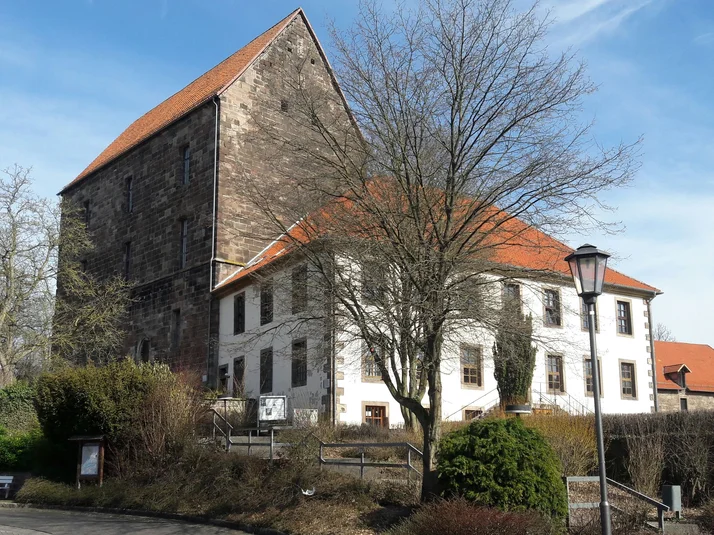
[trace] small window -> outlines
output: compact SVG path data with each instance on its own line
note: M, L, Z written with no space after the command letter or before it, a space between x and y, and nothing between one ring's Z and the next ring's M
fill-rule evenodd
M546 326L561 326L561 319L560 296L558 290L550 289L545 289L544 294L545 322Z
M680 398L680 411L685 412L689 411L688 410L688 402L687 398Z
M133 213L133 177L127 177L126 188L126 207L127 213Z
M585 369L584 371L585 379L586 395L590 396L594 396L593 389L593 378L592 359L585 359L584 364ZM601 399L603 397L602 378L602 369L601 362L598 358L598 364L599 380L598 382Z
M241 334L245 332L245 293L240 293L234 297L234 334Z
M181 313L180 309L174 309L172 312L172 323L171 342L171 346L173 350L177 350L180 344L181 340Z
M272 282L267 282L260 287L260 326L273 322L273 287Z
M187 185L190 181L190 160L191 154L190 147L187 146L183 148L182 155L183 160L182 173L182 184Z
M463 420L466 421L470 421L478 418L482 416L484 412L480 409L464 409L463 414Z
M522 312L522 302L520 292L520 285L513 283L505 283L503 287L503 305L507 310L512 311Z
M218 370L218 381L219 391L223 393L227 393L228 387L228 365L221 365Z
M131 259L132 261L131 254L132 256L131 241L125 243L124 248L124 276L126 280L130 279L131 273Z
M565 387L563 373L563 360L562 356L556 355L547 355L547 381L548 393L556 394L565 392Z
M585 331L589 331L589 316L588 305L581 299L581 329ZM595 330L599 332L597 305L594 305Z
M366 344L363 351L362 366L362 373L363 379L374 380L381 380L382 376L378 363L381 357L381 349L374 347L367 347Z
M366 405L364 415L364 423L371 426L380 427L388 427L387 412L386 406L382 405Z
M311 64L314 65L316 64L314 63L316 63L314 58L311 58Z
M233 370L232 393L233 397L243 398L245 394L244 380L245 372L245 356L241 356L233 359Z
M84 216L84 222L86 227L89 228L91 216L90 203L89 201L85 201L83 204Z
M302 265L292 270L292 313L295 314L305 311L307 304L307 265Z
M272 347L261 350L260 355L260 394L264 394L272 392L273 386L273 349Z
M149 363L151 359L150 356L151 349L150 345L150 341L147 339L143 339L141 343L139 352L140 358L141 363Z
M483 386L483 369L482 348L475 346L467 346L461 346L461 357L460 355L462 374L462 384L469 386L479 387Z
M620 362L621 392L623 398L631 398L633 399L637 397L635 371L635 363Z
M365 300L369 303L378 303L384 300L386 291L384 281L384 275L379 273L379 268L376 263L367 261L362 263L361 268L361 284L362 294Z
M292 368L291 381L292 387L296 387L305 386L307 383L307 344L305 339L301 339L293 342L292 347Z
M632 333L631 311L630 307L630 303L627 301L617 301L617 323L618 333L621 334L631 335Z
M180 243L179 264L179 268L182 269L186 267L187 263L188 232L188 222L185 218L179 221L180 235Z
M85 259L80 261L80 271L83 273L87 273L88 263L89 262Z
M289 102L286 100L281 100L280 104L281 112L288 112L289 110Z

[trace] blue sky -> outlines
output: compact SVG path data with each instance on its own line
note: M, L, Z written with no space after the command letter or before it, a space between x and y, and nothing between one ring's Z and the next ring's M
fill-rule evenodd
M614 236L571 236L571 246L587 240L616 254L615 267L666 292L654 302L655 321L667 324L680 341L714 344L714 329L706 312L714 297L714 1L708 0L543 0L541 8L550 10L555 20L548 42L553 53L571 46L587 64L589 73L600 89L585 101L584 116L595 119L595 134L605 145L644 136L640 170L632 187L609 193L606 200L619 210L610 217L623 223L626 231ZM74 177L133 120L219 62L299 6L291 1L197 0L0 0L0 168L16 163L33 167L38 191L51 196ZM338 26L347 26L356 13L356 0L308 0L301 3L330 55L326 19L333 18Z

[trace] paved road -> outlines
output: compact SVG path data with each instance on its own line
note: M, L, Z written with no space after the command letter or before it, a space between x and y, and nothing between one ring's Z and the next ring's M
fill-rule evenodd
M243 532L212 526L199 525L153 518L95 513L84 513L26 508L0 508L0 535L98 535L128 535L132 534L173 535L247 535Z

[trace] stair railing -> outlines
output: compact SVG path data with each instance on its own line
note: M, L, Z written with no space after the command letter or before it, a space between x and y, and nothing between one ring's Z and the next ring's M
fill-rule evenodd
M212 437L215 443L217 437L216 432L217 431L225 438L225 448L228 453L231 447L231 435L234 428L223 415L222 415L214 408L209 409L211 410L213 417ZM221 425L220 422L224 422L225 428L225 431Z

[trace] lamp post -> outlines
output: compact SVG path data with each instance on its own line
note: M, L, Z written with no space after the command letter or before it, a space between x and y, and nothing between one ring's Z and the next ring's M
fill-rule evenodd
M569 265L577 292L587 306L593 388L600 487L600 509L601 529L603 535L611 535L611 518L608 498L600 397L600 373L597 357L595 327L595 305L597 297L601 294L609 255L586 243L565 258Z

